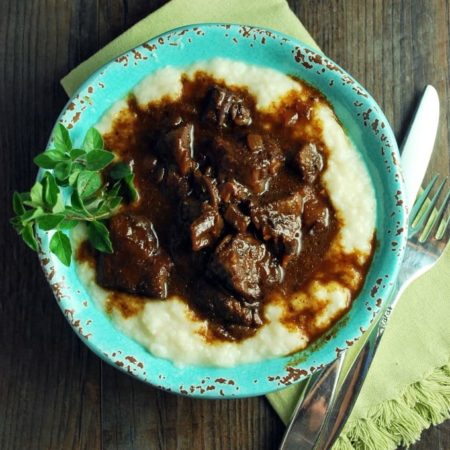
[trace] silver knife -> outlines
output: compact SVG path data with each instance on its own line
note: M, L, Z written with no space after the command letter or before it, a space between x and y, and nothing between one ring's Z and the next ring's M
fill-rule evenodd
M320 372L312 376L306 388L307 392L298 402L280 446L280 450L292 450L300 448L304 450L313 449L325 450L330 449L350 414L371 363L387 320L387 314L380 314L383 321L377 324L366 338L369 344L363 346L347 375L338 393L337 385L344 361L345 351L339 357ZM410 211L421 185L433 150L439 119L439 100L438 95L434 87L428 85L424 92L402 145L401 161L405 183L407 206ZM399 294L393 299L398 300Z
M436 90L432 85L427 85L403 142L401 149L401 164L403 172L406 192L406 197L408 209L411 209L420 187L429 163L433 149L438 127L439 119L439 98Z

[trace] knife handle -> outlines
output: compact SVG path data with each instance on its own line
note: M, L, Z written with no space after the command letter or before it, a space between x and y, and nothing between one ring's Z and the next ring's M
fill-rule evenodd
M346 376L332 405L328 410L322 427L315 443L314 449L327 450L331 448L336 440L339 436L353 409L354 405L363 385L379 345L384 329L378 324L371 332L368 338Z
M292 417L279 448L279 450L312 450L323 425L325 416L324 413L328 410L336 392L337 386L336 386L342 366L343 358L338 358L326 366L323 370L312 375L309 380L305 397L300 398L294 411Z

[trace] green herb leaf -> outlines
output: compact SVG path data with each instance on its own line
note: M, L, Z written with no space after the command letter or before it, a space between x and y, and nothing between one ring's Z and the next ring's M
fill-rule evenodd
M70 161L66 161L68 162L61 162L56 165L54 169L54 174L57 180L62 181L64 181L68 179L70 175L72 167L72 162Z
M71 261L71 256L72 252L69 238L61 231L56 231L53 235L50 241L49 246L50 249L58 258L64 265L69 266Z
M98 149L103 149L104 147L103 139L100 133L94 128L90 128L87 133L84 140L83 145L83 149L88 153L93 150Z
M139 196L139 194L135 186L134 181L135 176L136 175L132 174L127 176L124 179L125 184L126 184L131 201L134 202L138 200Z
M41 207L37 207L37 208L30 210L28 210L19 217L24 225L32 221L40 216L44 214L44 212L42 208Z
M69 185L71 186L75 186L79 174L83 169L84 171L84 165L79 163L80 162L74 162L72 165L72 172L69 177L68 180Z
M25 192L23 193L19 193L20 196L23 202L27 201L31 199L31 196L29 192Z
M122 182L119 180L113 184L112 188L108 191L108 195L112 197L117 196L122 186Z
M104 224L98 221L94 221L89 223L88 228L88 234L89 240L93 247L102 252L109 253L113 253L112 244L109 236L109 232Z
M72 171L80 171L85 170L85 162L82 163L78 161L72 163Z
M132 174L131 168L128 164L123 162L121 162L114 164L114 165L109 172L109 176L113 179L115 180L119 180L124 178Z
M97 170L101 170L107 166L113 161L115 157L113 153L108 151L102 150L94 149L87 154L86 161L86 165L87 169L95 171Z
M38 243L35 234L33 226L30 222L22 230L21 235L26 244L33 250L36 251L38 250Z
M81 199L87 198L96 193L102 186L102 180L100 174L96 172L86 170L81 172L78 176L77 182L76 189Z
M80 213L85 217L89 217L90 215L86 208L82 199L81 199L77 190L74 190L71 196L71 207L73 208L76 213ZM66 210L68 209L66 206Z
M53 169L58 163L63 161L67 159L66 155L61 151L56 149L52 149L44 152L36 156L33 161L37 165L42 168L47 169Z
M78 220L68 220L64 219L58 226L59 229L64 230L69 230L75 227L79 222Z
M64 211L65 207L64 200L62 195L59 191L56 198L56 202L52 209L52 213L61 213Z
M65 152L69 152L72 148L72 143L67 129L60 123L58 123L55 128L54 133L54 144L56 149Z
M120 196L108 196L108 198L100 205L99 206L97 213L98 217L109 213L115 212L113 211L119 206L122 201L122 197Z
M42 185L38 180L33 186L30 191L30 197L32 204L32 205L41 206L43 205L43 187Z
M106 201L105 203L110 210L112 211L116 209L120 204L122 201L122 197L120 196L115 196L113 197L109 197Z
M68 182L70 186L74 186L76 184L78 177L78 176L80 172L81 171L77 170L71 173L68 179Z
M11 224L19 234L21 234L24 227L24 226L20 217L18 216L16 216L12 218L11 217L10 222Z
M24 207L22 198L20 194L16 191L13 194L13 210L15 213L15 214L19 216L25 212L25 208Z
M48 230L56 229L61 222L62 222L64 218L64 214L45 214L37 218L37 223L39 227L40 228L45 231L50 231Z
M45 206L51 209L56 205L57 200L57 196L59 192L59 187L58 187L54 178L49 172L46 172L42 180L43 192L43 198Z
M72 149L70 152L70 158L74 161L78 158L86 155L86 151L84 149L80 149L76 148L77 149Z

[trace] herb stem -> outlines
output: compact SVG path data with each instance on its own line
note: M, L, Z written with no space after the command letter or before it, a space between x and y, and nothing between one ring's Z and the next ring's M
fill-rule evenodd
M91 222L100 220L104 220L110 218L113 214L115 212L110 212L99 215L92 215L88 216L71 214L66 215L65 218L66 220L71 221L75 220L76 221Z

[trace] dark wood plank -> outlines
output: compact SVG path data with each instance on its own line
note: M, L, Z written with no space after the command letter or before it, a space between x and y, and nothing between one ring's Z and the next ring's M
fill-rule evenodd
M39 266L36 256L19 241L7 221L11 214L10 201L13 189L28 190L37 174L32 159L45 145L53 123L66 99L57 81L68 69L70 56L69 39L71 15L70 8L57 1L2 1L0 20L0 115L1 119L0 144L0 160L2 171L0 192L3 209L0 221L1 286L0 311L0 449L38 448L42 449L75 448L94 448L100 446L100 364L98 359L75 337L56 304Z
M6 221L12 210L7 206L0 223L2 237L0 241L2 282L0 342L0 448L99 448L116 449L275 449L280 440L284 427L263 398L225 401L192 400L164 393L143 384L103 364L100 374L100 362L77 340L60 313L43 278L37 261L16 237ZM0 162L3 168L0 193L3 205L9 205L12 189L27 190L36 174L31 158L44 146L53 121L66 100L58 81L68 71L137 21L165 2L161 0L27 0L0 0L0 115L2 122L0 133ZM427 82L438 87L442 103L441 122L433 168L448 172L449 116L449 6L446 0L419 1L409 0L391 2L348 0L289 0L290 4L322 48L360 81L380 103L400 139L403 135L418 95ZM412 447L417 450L450 448L450 421L424 432L421 442Z
M411 446L410 446L408 450L431 450L429 449L445 450L450 449L450 420L448 420L438 426L432 427L422 432L422 434L419 442Z
M103 441L105 450L134 449L144 449L148 448L165 450L180 449L214 449L218 450L239 449L249 449L260 450L276 448L280 441L283 427L264 399L260 398L237 400L202 400L185 398L157 390L125 375L108 366L103 365L103 394L102 399L103 421Z
M112 38L119 35L140 20L167 2L167 0L123 0L119 1L99 0L99 13L97 18L98 26L99 48L110 42Z

